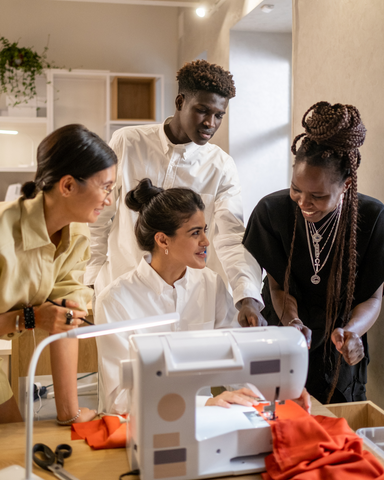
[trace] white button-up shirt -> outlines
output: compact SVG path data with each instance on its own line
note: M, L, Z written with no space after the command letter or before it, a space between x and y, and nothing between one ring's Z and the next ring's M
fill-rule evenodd
M191 269L187 267L185 275L171 286L165 282L149 264L152 256L149 255L142 259L137 269L121 276L99 294L96 300L96 313L95 320L97 324L114 322L176 312L180 314L180 321L176 324L137 330L133 333L148 333L174 331L201 330L220 328L234 328L239 327L236 310L231 296L228 292L220 276L208 269ZM112 413L124 413L129 406L126 392L121 389L119 379L120 361L129 358L129 348L128 339L132 332L97 337L99 365L99 386L100 410Z
M205 217L208 228L208 238L211 244L208 248L207 266L221 275L225 283L229 282L232 288L235 303L246 297L252 297L262 303L260 292L261 282L261 270L255 259L242 245L244 231L241 192L236 166L232 158L217 146L209 143L202 146L192 143L177 145L172 144L164 132L164 124L148 125L123 128L115 132L110 143L118 158L117 184L111 206L104 208L96 223L90 225L92 254L85 277L85 284L95 284L96 294L121 275L137 267L144 253L138 247L134 233L134 226L138 213L129 210L124 201L127 192L135 188L138 182L144 178L150 178L153 184L166 189L174 187L190 188L200 194L205 204ZM172 118L168 118L164 123L169 123Z

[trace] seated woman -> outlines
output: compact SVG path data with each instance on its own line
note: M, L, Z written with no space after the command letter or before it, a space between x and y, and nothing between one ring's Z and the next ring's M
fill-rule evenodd
M96 135L81 125L68 125L53 132L40 143L37 153L37 169L35 180L23 185L21 198L13 202L1 202L0 208L0 336L9 339L29 329L40 328L51 334L63 332L78 327L82 322L80 318L87 315L86 306L92 295L92 291L80 282L90 256L88 222L95 222L105 205L110 205L109 195L114 187L117 159L114 152ZM50 344L50 352L58 422L62 424L91 420L97 412L84 408L79 409L77 397L77 340L64 339ZM0 423L22 420L8 381L0 367ZM53 300L58 306L46 300Z
M376 320L380 312L384 277L384 205L376 199L357 193L357 172L361 159L359 148L364 142L366 131L357 109L353 106L320 102L311 107L304 116L302 122L305 132L294 139L292 149L295 159L290 190L279 191L263 198L252 213L244 239L244 244L268 274L263 291L263 298L266 306L263 313L269 324L292 325L302 331L310 345L307 390L322 403L366 400L365 387L367 379L368 349L366 333ZM299 150L295 144L304 136Z
M153 186L149 179L143 179L134 190L127 193L125 201L129 208L139 213L135 229L136 238L141 249L151 253L142 259L137 269L121 276L97 296L95 323L106 323L176 312L180 313L180 322L176 325L139 330L134 333L144 333L177 330L204 330L208 329L238 327L236 310L233 301L222 280L216 273L205 267L206 249L209 244L206 234L206 225L204 215L204 204L198 194L187 188L173 188L166 190ZM128 399L125 391L120 389L119 382L120 360L128 358L128 342L129 332L97 338L99 362L100 401L99 410L111 413L123 413L127 411ZM257 395L247 388L234 392L225 392L214 399L208 400L208 404L227 406L234 402L251 406L250 399L254 401Z

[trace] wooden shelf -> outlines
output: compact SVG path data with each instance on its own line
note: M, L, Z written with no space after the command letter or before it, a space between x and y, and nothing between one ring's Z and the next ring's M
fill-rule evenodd
M152 122L156 121L156 77L120 77L118 76L113 79L112 84L111 120L114 121L118 120L138 122L143 121Z
M39 144L47 134L67 124L78 123L82 124L108 142L115 130L125 126L158 123L164 119L164 75L153 73L139 73L113 72L105 70L80 70L48 69L39 79L37 96L42 102L37 117L0 116L0 130L17 130L19 135L0 135L0 170L2 178L0 182L0 202L4 199L8 184L25 181L32 177L37 168L31 163L36 161L36 152ZM8 114L5 97L0 95L0 113ZM26 167L18 167L23 164L32 166Z

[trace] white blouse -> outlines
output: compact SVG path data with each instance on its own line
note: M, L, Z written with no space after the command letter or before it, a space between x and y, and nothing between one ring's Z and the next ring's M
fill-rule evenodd
M148 333L172 331L201 330L220 328L234 328L239 327L236 310L231 296L228 292L221 277L208 268L200 269L187 268L185 275L172 286L166 283L149 264L152 256L146 255L141 261L137 269L121 276L103 290L97 298L95 320L97 324L114 322L176 312L180 314L180 320L177 324L165 325L154 328L137 330L133 333ZM128 338L132 332L97 337L99 365L99 410L111 413L124 413L129 409L127 393L120 386L120 361L129 358L129 349Z

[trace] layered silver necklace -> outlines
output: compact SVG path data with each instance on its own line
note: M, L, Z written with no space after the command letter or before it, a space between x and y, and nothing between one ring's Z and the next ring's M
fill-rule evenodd
M340 220L342 208L342 198L338 205L324 224L316 230L315 224L305 219L306 232L311 262L314 270L314 274L311 278L311 282L314 284L319 284L321 279L319 273L325 265L332 250L334 242L336 238ZM331 237L332 236L331 244L327 256L321 265L320 256ZM320 243L326 235L327 237L321 249L320 248ZM314 256L312 252L311 241L314 249ZM329 231L327 236L328 229Z

